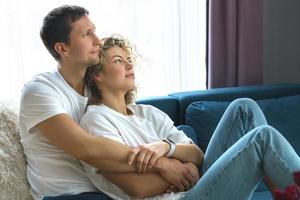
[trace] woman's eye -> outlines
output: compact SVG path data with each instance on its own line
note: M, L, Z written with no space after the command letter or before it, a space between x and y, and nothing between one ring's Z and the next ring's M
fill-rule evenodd
M120 59L118 59L113 62L117 63L121 63L123 61Z
M131 58L128 58L127 61L132 64L133 62Z

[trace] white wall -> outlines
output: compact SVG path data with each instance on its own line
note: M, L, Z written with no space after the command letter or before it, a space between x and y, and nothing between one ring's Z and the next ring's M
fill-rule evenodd
M264 83L272 83L295 82L300 83L300 0L264 0L264 45L263 55L264 75Z

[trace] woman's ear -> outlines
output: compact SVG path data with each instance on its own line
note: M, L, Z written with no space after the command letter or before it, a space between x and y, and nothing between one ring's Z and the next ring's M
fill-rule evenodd
M68 49L64 43L57 42L59 43L55 43L54 46L55 51L62 57L66 57L67 56L69 52Z
M94 81L97 82L102 82L103 81L103 77L101 72L96 74L93 76Z

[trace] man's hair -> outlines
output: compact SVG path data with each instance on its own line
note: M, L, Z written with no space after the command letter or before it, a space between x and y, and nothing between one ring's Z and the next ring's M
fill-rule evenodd
M58 61L60 60L60 55L55 51L54 47L55 43L60 42L68 44L69 42L69 36L72 29L71 24L76 21L80 19L81 17L89 14L88 10L82 7L78 6L75 6L65 5L54 9L51 11L44 17L43 24L40 31L40 36L44 44L52 56Z

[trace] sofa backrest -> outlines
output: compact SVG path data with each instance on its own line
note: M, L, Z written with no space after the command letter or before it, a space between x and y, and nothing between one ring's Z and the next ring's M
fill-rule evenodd
M173 93L168 96L175 97L179 102L179 124L185 124L185 116L187 107L192 103L198 101L232 101L237 98L246 97L254 99L254 100L267 99L293 95L300 94L300 84L294 84L280 84L260 85L254 86L234 87L220 88L214 89L185 92Z
M135 103L140 104L145 104L154 106L169 115L169 116L173 121L176 125L178 125L180 124L179 119L179 102L177 98L170 96L159 96L155 97L150 97L136 101L138 102Z

